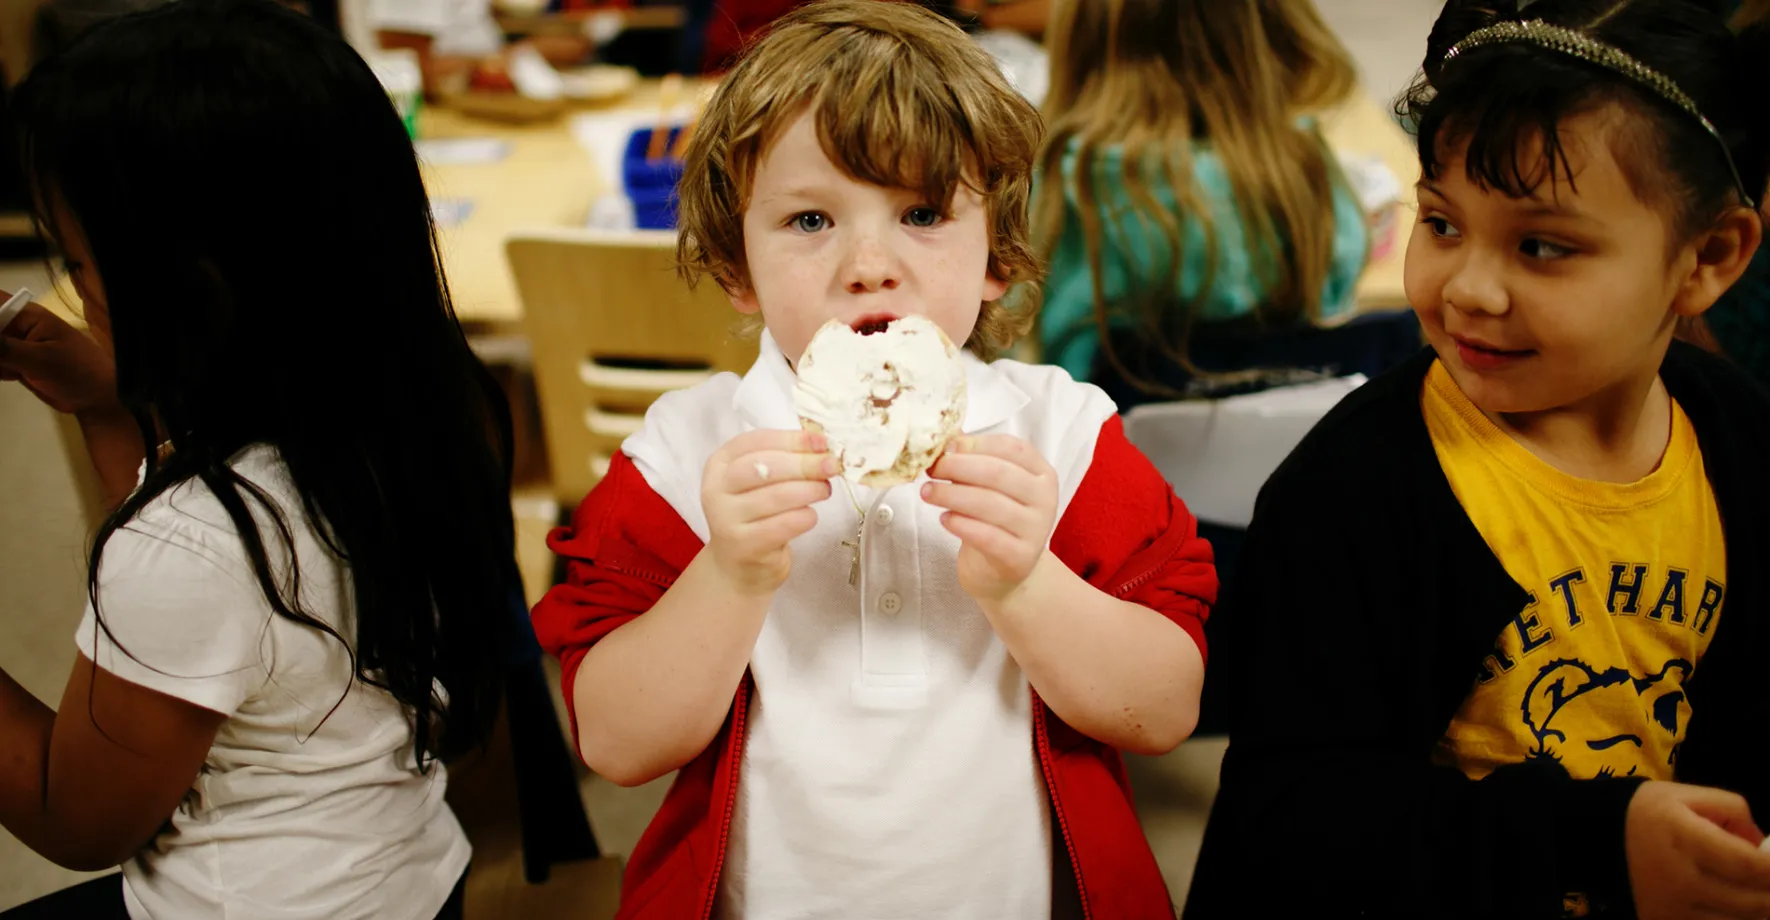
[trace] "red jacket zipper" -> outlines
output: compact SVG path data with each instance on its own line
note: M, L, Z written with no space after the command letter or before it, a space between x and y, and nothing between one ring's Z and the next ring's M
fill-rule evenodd
M1046 785L1058 823L1063 845L1070 857L1069 861L1076 877L1077 889L1084 920L1090 920L1092 914L1080 862L1075 851L1066 815L1054 779L1047 725L1043 716L1044 706L1036 692L1028 690L1032 693L1035 744Z
M741 682L733 707L733 725L728 741L727 764L730 780L715 848L713 869L710 876L700 920L711 920L717 901L717 894L728 844L731 823L736 804L747 708L747 701L750 691L750 678L747 673Z

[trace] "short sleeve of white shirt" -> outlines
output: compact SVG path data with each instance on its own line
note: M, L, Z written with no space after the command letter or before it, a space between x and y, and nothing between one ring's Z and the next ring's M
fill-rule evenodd
M237 536L204 520L176 517L159 503L113 534L105 546L99 571L97 616L90 601L76 637L78 649L99 667L124 680L225 715L232 713L267 680L269 618L274 615L244 556ZM212 499L202 503L207 518L222 511Z

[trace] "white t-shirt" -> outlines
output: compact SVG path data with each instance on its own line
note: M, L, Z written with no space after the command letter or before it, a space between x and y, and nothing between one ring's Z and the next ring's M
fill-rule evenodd
M444 799L446 776L440 763L424 776L414 768L411 724L389 693L354 681L349 656L338 640L274 614L262 593L237 532L214 494L199 481L189 481L158 497L106 544L99 575L99 603L112 638L100 630L89 605L77 635L78 649L98 666L123 679L227 716L195 782L160 836L123 867L125 900L131 917L188 920L347 920L429 920L440 910L469 862L471 847ZM254 446L234 458L232 468L273 498L292 531L300 575L300 607L354 643L350 571L326 549L307 517L276 450ZM248 496L275 573L287 573L287 556L257 502Z
M403 32L430 36L433 40L432 51L435 55L457 57L486 57L496 54L503 47L503 36L492 16L489 0L369 0L369 18L375 30Z

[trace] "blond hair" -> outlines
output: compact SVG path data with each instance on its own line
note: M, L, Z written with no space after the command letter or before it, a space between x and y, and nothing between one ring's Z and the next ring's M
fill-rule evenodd
M715 91L688 148L678 194L679 268L690 285L709 275L730 293L749 289L742 223L757 165L780 134L803 113L811 113L823 151L838 168L860 182L921 191L930 202L949 203L962 183L983 197L989 218L990 274L1008 283L1036 281L1038 263L1029 241L1027 210L1031 170L1040 135L1039 113L1010 87L990 57L953 24L912 3L887 0L819 0L785 16L748 51ZM1037 300L1017 299L1013 310L999 301L985 303L966 346L988 361L1029 331Z
M1106 355L1125 378L1134 380L1110 345L1109 319L1127 317L1171 359L1196 372L1186 348L1196 304L1206 302L1215 278L1204 276L1193 301L1176 303L1185 221L1195 221L1206 243L1205 266L1218 264L1213 216L1193 171L1193 144L1208 141L1228 175L1253 269L1268 295L1257 316L1276 321L1319 318L1323 288L1334 256L1334 186L1344 178L1316 130L1298 126L1299 115L1338 104L1354 90L1357 80L1349 55L1325 25L1309 0L1054 0L1047 40L1051 56L1051 85L1043 111L1050 129L1039 163L1044 178L1033 217L1034 235L1047 259L1058 244L1065 223L1066 191L1072 196L1093 280L1095 313ZM1102 220L1096 191L1102 152L1108 146L1122 150L1122 181L1132 213L1110 216L1121 224L1134 222L1167 245L1167 270L1161 278L1134 279L1139 304L1107 304L1104 292L1103 251L1127 246L1123 231ZM1163 181L1174 194L1176 209L1160 204L1151 189ZM1062 165L1074 148L1073 172L1066 178Z

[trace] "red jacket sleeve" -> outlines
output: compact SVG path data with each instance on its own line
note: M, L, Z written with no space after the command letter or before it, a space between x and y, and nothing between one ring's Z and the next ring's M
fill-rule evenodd
M1053 533L1050 547L1055 555L1086 581L1111 595L1158 611L1185 630L1205 656L1204 624L1217 595L1218 585L1210 543L1198 536L1196 521L1159 472L1125 436L1121 420L1115 415L1101 427L1089 469Z
M531 615L534 631L542 647L562 662L564 698L577 750L574 684L577 669L593 644L651 608L704 546L675 510L657 494L627 457L616 454L608 472L578 507L569 526L557 528L548 535L548 547L566 563L565 581L552 587L535 607Z

